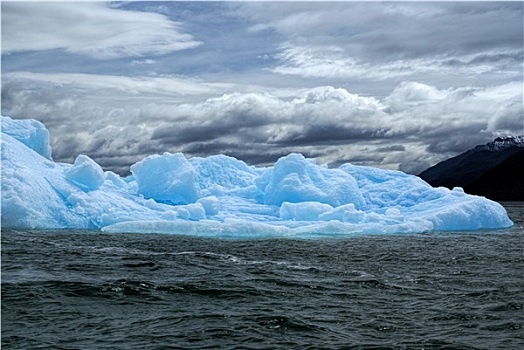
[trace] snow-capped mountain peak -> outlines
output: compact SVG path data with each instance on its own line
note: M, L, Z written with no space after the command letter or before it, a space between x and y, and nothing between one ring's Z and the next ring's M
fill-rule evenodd
M485 150L496 151L500 151L507 148L514 147L524 148L524 136L507 136L505 137L498 137L492 142L487 143L487 144L482 146L478 146L479 149Z

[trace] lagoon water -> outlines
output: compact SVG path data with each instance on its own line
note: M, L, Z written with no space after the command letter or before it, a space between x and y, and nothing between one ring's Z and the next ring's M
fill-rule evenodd
M96 231L70 231L2 230L2 349L401 349L524 349L524 204L510 203L505 206L515 225L509 229L491 231L455 232L406 235L353 235L345 237L304 240L280 239L209 239L157 234L106 234Z

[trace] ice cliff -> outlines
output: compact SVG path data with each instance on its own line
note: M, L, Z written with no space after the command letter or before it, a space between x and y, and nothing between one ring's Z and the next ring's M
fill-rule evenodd
M421 179L401 172L345 164L337 169L331 169L299 154L291 154L278 160L271 168L256 168L234 158L223 155L186 159L183 154L152 155L131 166L131 176L123 178L112 172L104 171L95 161L84 155L79 155L72 165L52 161L48 130L36 120L14 120L8 117L1 117L1 224L3 228L76 228L99 229L108 232L140 232L242 237L290 236L299 237L360 233L412 233L436 230L467 230L505 228L512 225L504 208L497 203L482 197L467 195L460 189L433 188Z

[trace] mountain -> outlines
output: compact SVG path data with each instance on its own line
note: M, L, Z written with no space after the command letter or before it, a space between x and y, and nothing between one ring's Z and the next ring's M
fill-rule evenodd
M491 199L501 201L524 201L524 136L498 138L488 144L478 146L459 155L442 162L422 172L419 176L434 187L442 186L450 188L462 186L467 193L485 196Z
M484 174L463 188L467 193L481 195L488 198L499 201L524 201L524 148L521 151L511 156L498 165L490 169Z

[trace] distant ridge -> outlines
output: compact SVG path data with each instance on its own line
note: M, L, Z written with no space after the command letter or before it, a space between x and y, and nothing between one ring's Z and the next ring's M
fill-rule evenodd
M485 145L476 146L475 149L484 150L497 151L501 151L505 149L515 147L520 148L524 148L524 136L510 136L506 137L497 137L494 141L489 143Z
M502 201L524 201L524 136L500 137L485 145L480 145L457 156L442 162L422 172L419 176L434 187L442 186L450 188L461 187L468 193L484 196L493 200Z

